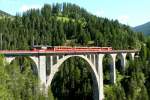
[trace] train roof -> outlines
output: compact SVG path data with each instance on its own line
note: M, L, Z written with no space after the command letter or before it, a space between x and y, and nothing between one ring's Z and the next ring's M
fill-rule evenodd
M85 47L73 46L56 46L44 45L34 45L33 48L113 48L111 47L93 47L95 46L91 47Z

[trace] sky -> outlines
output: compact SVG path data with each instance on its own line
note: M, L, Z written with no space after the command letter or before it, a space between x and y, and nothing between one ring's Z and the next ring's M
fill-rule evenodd
M134 27L145 23L150 21L150 0L0 0L0 10L4 11L13 15L16 15L16 13L21 13L29 9L34 8L42 8L43 5L46 4L62 3L65 2L76 4L85 9L89 12L100 17L105 17L109 19L113 19L115 20L117 19L120 23L128 25Z

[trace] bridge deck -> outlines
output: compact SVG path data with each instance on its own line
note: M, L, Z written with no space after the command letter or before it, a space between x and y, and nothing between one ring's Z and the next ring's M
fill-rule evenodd
M102 53L103 55L103 53L107 54L112 53L129 53L138 52L138 50L112 50L106 51L108 50L100 51L97 50L89 51L84 50L86 51L82 50L74 51L67 51L69 50L63 51L59 51L45 50L0 50L0 54L9 55L34 55L41 54L39 55L46 54L79 54L83 53L81 54L88 53Z

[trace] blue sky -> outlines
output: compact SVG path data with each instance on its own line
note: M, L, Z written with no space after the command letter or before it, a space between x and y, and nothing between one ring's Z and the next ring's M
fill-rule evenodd
M2 10L11 14L14 15L19 12L20 13L27 10L27 9L34 8L41 8L45 3L49 4L66 2L73 3L74 3L84 8L89 12L98 16L102 17L106 17L110 19L118 19L120 23L126 24L132 26L136 26L144 23L150 21L150 0L0 0L0 10Z

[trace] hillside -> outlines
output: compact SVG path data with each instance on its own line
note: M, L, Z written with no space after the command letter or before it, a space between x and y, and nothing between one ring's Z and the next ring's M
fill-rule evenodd
M50 45L55 46L60 45L85 46L111 46L115 49L139 48L140 47L141 35L140 36L131 30L129 26L124 25L120 24L117 20L110 20L106 18L96 17L98 16L93 15L85 10L86 9L82 8L74 4L65 3L61 4L51 5L45 4L42 9L32 9L25 12L20 16L18 15L14 17L14 20L7 19L0 21L0 33L5 33L5 35L3 35L3 49L30 49L31 45L33 45L33 40L35 45Z
M8 17L6 18L12 18L13 16L1 10L0 11L0 19Z
M137 32L142 32L146 35L150 35L150 22L149 22L145 23L145 24L134 27L133 30Z
M0 16L11 16L11 15L1 10L0 11Z

